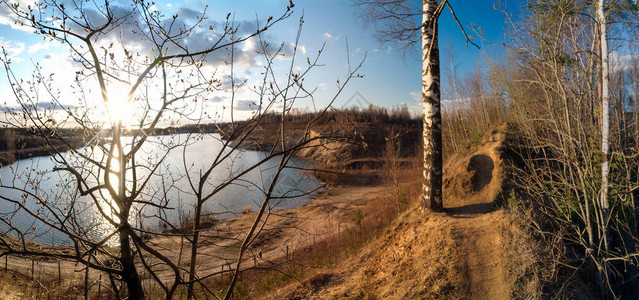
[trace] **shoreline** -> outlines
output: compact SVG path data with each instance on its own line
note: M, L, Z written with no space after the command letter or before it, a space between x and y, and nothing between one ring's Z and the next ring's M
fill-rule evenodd
M379 201L372 200L384 198L388 191L388 186L343 186L331 187L311 200L294 208L272 210L268 216L268 220L263 229L245 253L242 263L244 267L273 265L302 250L340 234L354 227L353 216L357 210L364 210ZM214 226L202 230L200 246L198 252L197 272L204 275L229 269L230 261L237 259L237 250L241 241L246 235L246 230L253 222L257 213L251 212L240 216L219 220ZM53 257L49 258L35 258L24 255L11 255L8 259L8 270L17 272L28 277L31 273L31 262L35 261L35 274L49 274L53 277L57 277L59 268L63 278L80 275L84 276L83 272L84 266L75 262ZM183 267L188 266L190 248L183 236L157 236L146 242L175 263ZM174 277L171 269L160 269L155 272L164 282ZM91 278L97 280L103 273L92 269ZM62 252L73 251L69 248L51 247L52 250ZM142 271L143 266L138 260L135 265ZM156 259L150 259L149 264L160 262ZM144 276L143 281L153 279ZM47 247L38 243L38 247Z
M29 148L17 150L0 151L0 167L8 166L20 160L28 159L38 157L49 156L53 154L51 153L54 149L50 148L37 148ZM56 151L61 152L66 152L72 150L72 148L62 146L54 148ZM77 149L83 146L81 145L73 148L73 149Z
M319 144L311 151L295 155L311 164L311 170L303 171L303 174L313 176L320 181L323 188L306 202L293 208L269 210L267 215L260 221L264 228L246 251L242 261L242 269L253 266L268 267L285 260L295 253L302 253L308 248L351 230L357 226L353 220L355 212L367 210L388 194L388 186L379 184L379 177L376 170L366 169L340 169L316 158L340 152L336 147L327 148ZM196 268L198 274L205 275L230 269L231 262L237 259L237 251L248 230L255 219L256 211L213 221L203 228L198 249L198 264ZM180 266L185 267L189 265L190 257L190 246L185 237L169 233L159 228L159 232L167 235L154 236L146 241L152 247ZM63 278L69 276L74 278L83 267L72 261L56 258L36 259L36 272L58 275L58 268L62 269ZM9 256L9 270L16 271L26 276L30 275L32 256ZM170 280L174 275L172 270L162 267L155 271L162 281ZM37 245L61 252L73 250L65 248ZM102 272L92 269L90 277L97 280ZM144 266L137 260L136 265L140 271L144 270ZM148 260L149 264L159 263L158 258ZM237 149L257 151L261 150L241 147ZM330 172L318 172L313 168L321 168ZM153 280L145 274L142 281ZM336 182L339 186L332 186L326 183ZM338 170L340 174L330 173Z
M266 217L268 220L259 234L244 255L243 264L256 265L269 265L285 258L295 252L313 245L356 226L352 219L356 210L362 210L376 202L371 200L385 197L389 187L384 186L347 186L329 187L326 192L320 194L313 199L297 207L288 209L274 210ZM230 267L228 261L235 260L239 244L246 236L246 231L255 220L256 212L251 212L240 216L221 220L213 227L202 230L202 244L199 248L198 257L207 257L206 263L199 259L198 268L198 273L207 272L213 273ZM189 256L185 243L180 236L160 236L152 240L153 245L173 261L181 265L188 264ZM167 279L172 276L171 270L157 272L160 278ZM182 255L176 249L176 245L184 246Z

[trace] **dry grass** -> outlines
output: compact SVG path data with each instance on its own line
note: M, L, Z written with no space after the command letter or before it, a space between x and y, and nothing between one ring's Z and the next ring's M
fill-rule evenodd
M404 176L398 182L410 182L412 205L389 224L349 256L344 256L341 261L307 271L302 282L283 288L270 297L275 298L285 298L392 299L454 299L480 297L513 298L540 298L542 294L541 271L536 250L537 245L532 240L521 216L510 210L496 209L504 178L500 148L502 136L493 134L492 138L487 138L482 146L476 147L470 155L462 156L456 155L454 160L446 162L446 201L447 213L423 213L415 206L421 184L419 168L413 172L398 172ZM386 207L380 206L379 211L392 210L390 202Z
M452 237L452 228L436 214L423 215L414 204L412 208L403 213L386 227L378 237L372 239L329 268L317 268L303 280L303 284L297 284L279 291L271 298L304 298L377 299L421 299L438 298L457 299L466 294L465 282L467 281L461 265L453 262L460 261L461 254L457 242Z
M57 273L54 274L40 270L36 267L32 280L30 271L26 273L16 271L11 269L7 270L3 268L0 272L0 282L5 283L0 285L0 299L6 300L31 299L84 299L84 282L83 273L69 273L65 271L62 280L59 279ZM89 280L89 299L115 299L104 287L98 287L98 281L91 277ZM107 284L105 277L102 284Z
M323 237L319 237L306 247L291 252L288 261L284 256L272 266L273 269L257 269L243 272L240 279L240 287L235 291L234 298L238 299L271 297L276 298L294 296L298 289L311 292L318 290L332 280L332 275L326 275L326 271L343 265L358 255L360 251L384 234L384 230L398 217L396 199L392 198L389 193L368 200L365 205L349 209L349 218L346 224L339 225L333 224L328 226L342 226L332 231L337 233ZM222 277L207 283L216 288L223 288L227 278ZM412 199L416 199L417 190L407 187L407 193ZM286 286L292 283L294 287Z

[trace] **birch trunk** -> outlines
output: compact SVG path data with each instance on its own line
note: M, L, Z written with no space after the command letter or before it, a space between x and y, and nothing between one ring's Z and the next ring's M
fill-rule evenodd
M609 128L610 124L609 115L609 77L608 52L606 22L604 6L604 0L598 0L597 7L597 20L599 27L599 33L600 55L599 59L600 65L600 88L602 138L602 164L601 175L602 173L600 202L601 210L601 217L600 230L605 252L602 262L598 265L597 275L600 287L601 295L603 299L608 299L605 286L607 269L605 258L608 252L608 228L607 228L609 209L608 190L609 163L608 159L609 153Z
M601 195L600 201L602 218L601 230L604 241L604 246L607 253L608 247L608 230L607 226L609 211L608 189L609 165L609 129L610 125L609 114L609 76L608 51L606 25L606 21L604 13L604 0L599 0L597 8L597 18L600 26L601 64L601 102L602 107L601 111L602 115L602 172Z
M435 13L438 6L438 0L423 0L422 46L422 87L423 109L423 141L424 151L423 170L424 174L423 183L423 191L421 205L423 210L430 209L435 211L439 211L443 209L442 198L442 142L440 100L440 76L439 55L437 31L437 25Z

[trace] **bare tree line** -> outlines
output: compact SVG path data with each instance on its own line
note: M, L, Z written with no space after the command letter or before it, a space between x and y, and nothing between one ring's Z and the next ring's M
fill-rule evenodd
M630 2L576 1L555 2L535 1L528 4L530 12L520 24L510 20L511 61L502 71L500 83L509 99L511 142L522 160L516 179L535 211L544 218L530 218L540 235L549 244L555 259L548 259L543 262L554 271L568 267L571 273L591 274L598 285L601 297L620 297L638 272L635 266L637 261L636 202L634 198L638 184L637 180L636 137L636 94L626 92L628 83L613 78L627 78L636 72L632 66L615 65L609 53L613 52L621 59L624 53L632 54L636 48L621 41L637 38L625 28L636 23L636 6ZM569 286L572 280L567 276L562 284Z

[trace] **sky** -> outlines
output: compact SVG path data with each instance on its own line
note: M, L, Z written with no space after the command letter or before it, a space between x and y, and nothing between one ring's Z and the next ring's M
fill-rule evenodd
M306 57L313 58L324 44L324 50L319 59L321 66L313 70L305 79L304 85L310 90L315 90L312 101L301 101L296 107L307 110L327 105L338 90L337 79L343 84L347 69L347 57L353 68L366 57L359 72L364 77L352 79L333 103L334 107L366 106L370 104L390 108L406 104L416 115L420 113L421 103L421 64L418 50L403 54L398 43L382 44L375 39L373 28L364 24L359 9L348 0L307 1L297 0L292 15L267 31L263 38L273 45L285 44L287 57L277 63L276 70L281 74L279 80L284 80L290 62L291 46L298 31L299 20L303 16L303 25L298 46L297 70L302 69L306 63ZM442 77L442 91L445 98L448 93L452 54L456 75L461 78L478 67L483 68L487 59L500 61L506 50L491 43L500 44L504 41L505 15L494 7L506 8L515 17L519 14L525 1L463 0L450 0L457 16L469 35L476 35L472 28L480 28L484 32L483 39L474 39L481 49L470 45L466 46L465 38L447 9L440 15L439 40ZM47 41L37 35L14 24L5 8L0 8L0 46L4 47L13 62L12 66L16 76L28 80L35 66L40 65L47 72L55 73L62 96L70 92L64 82L73 78L75 65L69 61L69 49L57 42ZM279 16L285 11L288 1L273 0L251 1L244 0L228 1L183 0L179 1L156 1L155 7L167 15L178 13L185 23L208 4L208 24L219 25L229 12L237 24L245 24L248 28L258 20L262 23L270 16ZM246 86L233 98L237 111L249 111L255 95L248 91L249 85L259 82L259 72L264 68L258 56L255 41L248 41L238 46L237 63L234 77L248 81ZM12 106L16 104L4 71L0 71L0 98L5 106ZM216 99L208 109L219 112L229 105L228 90L211 97ZM226 54L211 56L209 66L223 69ZM187 42L193 47L207 42L205 38L192 38ZM230 77L229 71L217 71L223 82ZM112 2L112 6L126 7L130 3L121 0ZM420 1L413 1L416 8L420 6ZM46 96L42 96L41 102L46 102ZM248 116L247 112L238 117ZM229 119L226 113L223 118Z

